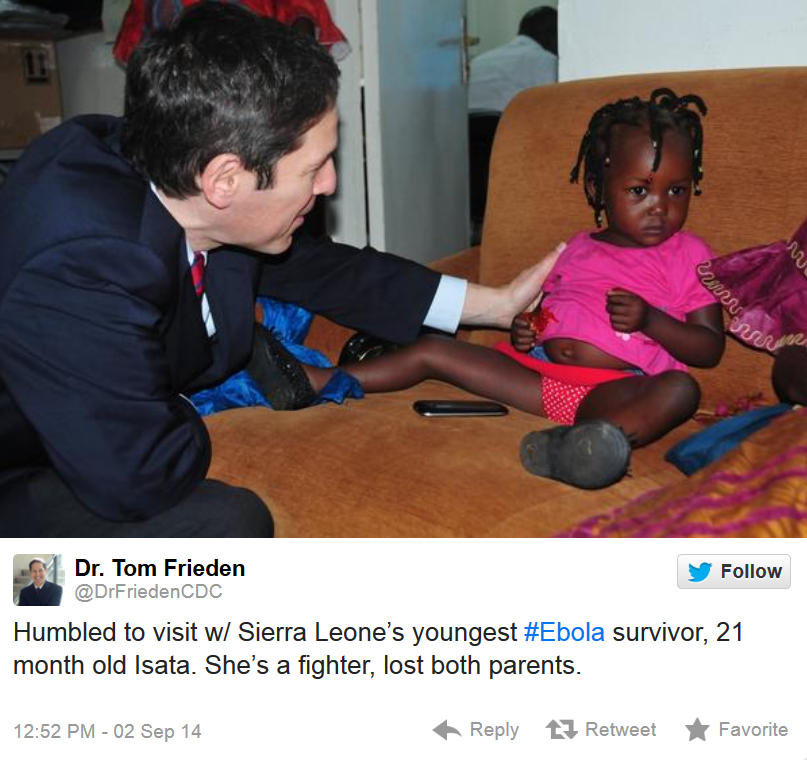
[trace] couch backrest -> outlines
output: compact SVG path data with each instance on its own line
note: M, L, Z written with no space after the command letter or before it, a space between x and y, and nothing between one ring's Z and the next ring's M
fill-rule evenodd
M594 227L592 211L585 201L582 185L569 183L569 173L576 159L579 143L593 112L607 102L636 95L646 98L655 87L669 87L679 94L700 94L709 108L704 121L704 164L703 195L692 200L687 228L705 238L719 254L789 236L807 214L807 67L651 74L578 81L531 89L518 95L503 114L494 142L479 277L486 284L500 284L577 230ZM769 357L732 345L721 367L747 376L726 381L710 395L720 397L768 389Z

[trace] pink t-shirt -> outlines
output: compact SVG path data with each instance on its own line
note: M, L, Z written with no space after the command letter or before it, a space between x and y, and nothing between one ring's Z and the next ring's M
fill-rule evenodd
M570 338L586 342L652 375L673 369L686 370L686 366L671 356L664 348L641 332L619 333L611 327L606 309L606 297L609 290L619 288L635 293L673 318L684 321L686 314L716 302L712 294L700 283L696 271L697 265L714 257L709 247L696 235L681 231L654 248L625 248L594 240L589 232L578 233L568 243L544 285L545 296L542 306L550 311L553 317L538 339L542 342L554 338Z

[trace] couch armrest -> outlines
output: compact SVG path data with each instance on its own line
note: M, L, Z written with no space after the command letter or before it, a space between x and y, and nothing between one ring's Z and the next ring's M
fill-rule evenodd
M316 316L313 321L306 341L307 345L324 353L331 361L336 362L344 344L354 331L337 324L321 316ZM479 276L480 252L479 247L474 247L429 263L430 267L444 274L476 282ZM464 333L460 332L459 337L463 337Z

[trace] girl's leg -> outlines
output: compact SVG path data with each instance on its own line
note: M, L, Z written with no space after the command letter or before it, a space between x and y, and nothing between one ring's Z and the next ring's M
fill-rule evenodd
M597 387L582 401L577 413L576 422L598 419L605 420L621 428L634 447L644 446L658 439L691 417L697 409L700 398L700 389L697 383L689 374L678 371L669 371L656 376L637 376L605 383Z
M342 369L354 376L368 393L393 391L408 388L426 379L442 380L475 394L498 401L536 415L544 416L541 394L541 376L527 369L511 359L492 349L437 335L426 335L411 346L400 348L393 353L354 364L343 365Z
M788 346L781 349L776 356L773 367L772 381L775 390L780 399L790 403L807 404L807 347Z

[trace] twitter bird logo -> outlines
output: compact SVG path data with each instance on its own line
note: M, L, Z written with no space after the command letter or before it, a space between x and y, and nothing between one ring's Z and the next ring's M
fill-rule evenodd
M703 562L698 568L689 563L690 582L694 582L696 583L704 581L709 575L711 568L711 563Z

